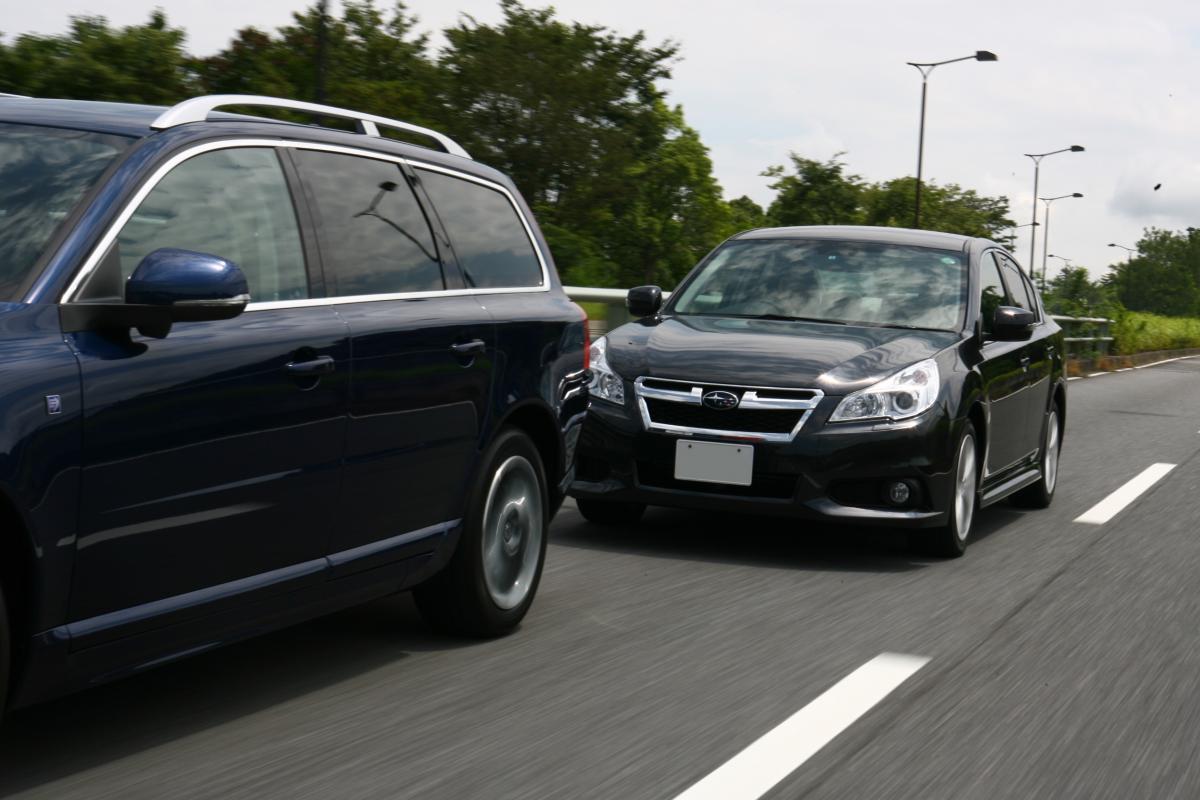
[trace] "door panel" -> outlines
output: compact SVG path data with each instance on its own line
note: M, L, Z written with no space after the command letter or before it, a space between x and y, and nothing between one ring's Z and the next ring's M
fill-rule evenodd
M350 328L353 346L353 379L341 519L329 550L336 552L461 517L469 474L474 464L488 403L495 350L494 327L486 310L472 296L369 302L338 306ZM481 342L479 352L456 353L453 346Z
M1040 317L1041 312L1036 291L1027 277L1016 263L1006 255L1000 254L998 259L1002 266L1002 273L1010 294L1014 299L1014 304L1031 311L1039 317L1039 322L1028 341L1024 342L1019 359L1024 372L1025 395L1024 402L1024 418L1013 435L1021 441L1017 458L1033 453L1040 447L1042 423L1048 399L1050 366L1045 339L1045 327Z
M990 251L982 255L980 263L980 308L983 335L986 343L980 349L983 360L979 367L989 411L988 439L985 466L985 474L994 474L1003 470L1019 459L1025 446L1023 431L1028 401L1026 368L1021 362L1025 355L1025 343L990 341L993 310L1001 306L1012 305L1014 301L1002 278L999 265Z
M123 344L90 332L71 336L81 364L85 415L80 533L70 619L77 620L295 564L323 555L324 535L336 524L335 507L345 433L349 383L347 327L330 307L251 311L232 321L178 324L165 341L136 338ZM339 370L318 379L299 379L285 370L288 363L325 355L332 357Z

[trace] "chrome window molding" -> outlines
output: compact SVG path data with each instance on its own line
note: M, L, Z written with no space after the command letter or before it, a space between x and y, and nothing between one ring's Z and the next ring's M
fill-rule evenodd
M467 173L413 159L346 146L291 140L247 138L200 143L176 154L158 168L127 202L119 215L115 218L60 296L59 302L73 302L119 233L148 195L169 172L190 158L216 150L254 147L307 149L370 158L422 169L430 169L479 184L502 193L512 206L523 226L542 270L542 283L536 286L520 287L451 289L431 291L300 299L283 301L250 302L246 311L393 300L418 299L433 297L547 292L551 289L548 263L525 215L512 194L503 185Z
M634 380L634 393L645 430L680 435L705 435L755 440L774 443L786 443L794 440L824 396L822 390L776 387L750 387L739 385L684 381L643 376ZM646 398L697 406L701 406L705 387L725 387L745 390L737 408L751 411L772 410L799 410L803 412L791 431L783 433L701 428L673 425L652 420ZM810 398L760 398L759 392L804 392L812 394ZM646 380L674 384L688 388L676 391L645 385Z

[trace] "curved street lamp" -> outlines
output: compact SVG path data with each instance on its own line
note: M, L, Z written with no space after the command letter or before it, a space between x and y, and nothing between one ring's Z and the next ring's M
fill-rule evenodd
M1114 247L1122 249L1127 252L1127 264L1131 260L1132 254L1137 251L1135 248L1131 248L1126 246L1115 243L1110 243L1106 246L1110 247Z
M937 66L969 60L984 61L997 61L998 58L994 52L979 50L973 55L931 63L905 62L921 71L922 78L921 104L920 117L918 155L918 163L915 198L914 228L920 228L920 214L923 168L923 151L927 88L928 77Z
M1053 254L1049 254L1048 258L1049 257L1058 259L1064 262L1065 267L1070 268L1072 265L1073 259Z
M1038 154L1024 154L1035 162L1035 178L1034 183L1032 221L1037 223L1037 211L1038 185L1041 160L1047 156L1065 152L1084 152L1085 148L1080 145L1073 145L1069 147ZM1036 236L1031 236L1029 268L1032 272L1035 261Z
M1045 224L1043 232L1043 250L1042 289L1044 293L1046 283L1047 269L1046 254L1048 250L1048 239L1050 227L1050 214L1052 202L1062 199L1071 198L1082 198L1083 194L1077 192L1048 198L1039 198L1045 203L1046 207Z

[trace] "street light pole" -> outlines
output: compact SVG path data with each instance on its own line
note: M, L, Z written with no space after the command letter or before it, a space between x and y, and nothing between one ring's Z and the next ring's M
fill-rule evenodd
M1042 291L1045 291L1047 272L1047 264L1046 255L1048 251L1048 239L1050 228L1050 215L1052 202L1060 199L1071 198L1083 198L1083 194L1077 192L1049 198L1040 198L1046 205L1045 223L1043 233L1043 264L1041 286Z
M1037 212L1038 186L1041 160L1047 156L1065 152L1082 152L1086 149L1078 144L1066 148L1039 154L1024 154L1035 162L1035 175L1032 205L1032 222L1037 223ZM1036 252L1036 230L1031 235L1031 240L1029 266L1031 273L1034 268Z
M995 61L999 59L993 52L980 50L973 55L937 62L927 63L905 62L921 71L922 78L918 154L918 164L915 195L914 228L920 228L920 217L923 171L923 158L925 119L927 100L927 85L928 77L937 66L968 60L987 61Z
M1106 246L1115 247L1123 249L1127 252L1127 262L1128 264L1131 260L1132 253L1135 252L1135 248L1126 247L1126 246L1114 243L1110 243Z

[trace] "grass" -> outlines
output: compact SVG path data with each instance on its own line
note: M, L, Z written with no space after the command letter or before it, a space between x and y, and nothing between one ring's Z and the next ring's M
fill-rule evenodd
M1167 317L1141 312L1127 312L1121 315L1111 330L1117 354L1129 354L1152 351L1200 348L1200 319L1190 318Z

